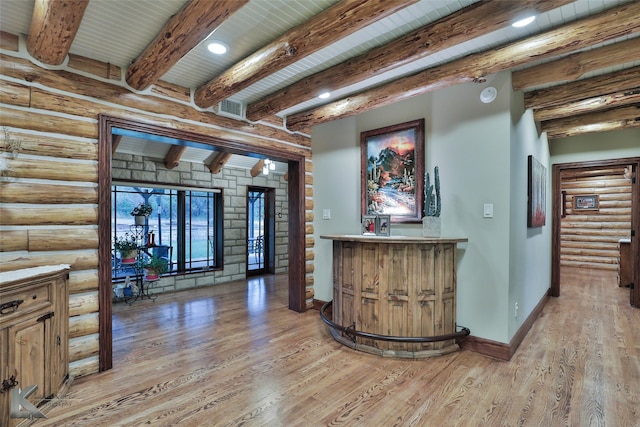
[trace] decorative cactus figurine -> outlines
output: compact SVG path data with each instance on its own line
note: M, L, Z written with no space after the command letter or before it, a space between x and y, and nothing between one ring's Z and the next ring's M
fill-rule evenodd
M434 169L435 190L435 197L433 193L434 185L430 185L430 179L428 171L425 175L424 190L424 215L428 217L439 217L441 212L441 200L440 191L439 170L437 165Z

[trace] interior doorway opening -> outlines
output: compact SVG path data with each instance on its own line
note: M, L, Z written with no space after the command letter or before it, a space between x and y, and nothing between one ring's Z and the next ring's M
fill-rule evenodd
M111 191L112 177L112 154L118 141L114 141L114 130L124 130L173 139L181 143L208 146L223 152L248 156L267 157L287 164L288 185L287 189L288 233L287 245L288 261L288 272L287 276L289 309L303 313L307 308L306 294L305 223L305 155L288 150L257 146L250 146L233 140L227 141L215 136L140 122L101 114L99 118L98 159L98 233L99 239L98 262L101 267L98 273L99 325L99 371L111 369L113 365L112 320L112 299L113 295L112 280Z
M637 288L640 277L640 257L637 233L640 228L640 191L637 177L640 169L640 158L631 158L560 164L554 165L552 182L553 192L552 273L551 296L560 296L560 285L561 269L574 267L580 269L609 270L613 278L611 286L619 286L620 278L620 241L629 241L631 253L629 279L624 286L629 288L629 301L632 306L640 307L640 293Z

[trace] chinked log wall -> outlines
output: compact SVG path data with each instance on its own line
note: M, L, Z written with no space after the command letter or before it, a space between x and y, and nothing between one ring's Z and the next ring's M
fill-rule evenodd
M70 369L72 377L99 372L98 231L98 117L101 113L241 142L250 150L252 146L291 151L305 157L306 231L306 289L307 307L312 307L313 289L312 187L310 139L302 135L289 133L274 127L237 121L194 109L187 90L163 83L142 94L130 92L122 83L121 70L111 65L72 56L63 70L48 70L33 64L27 52L18 48L18 43L5 43L7 34L2 32L3 50L0 59L0 109L0 124L6 132L0 130L0 155L8 168L0 179L0 269L4 271L51 264L70 264ZM21 141L20 153L13 157L7 151L6 137Z
M624 178L624 168L613 168L609 169L568 171L561 176L561 189L565 195L564 207L566 216L561 219L561 265L612 270L618 270L618 239L630 236L631 222L631 180ZM599 210L575 210L575 199L576 195L597 195L599 199Z

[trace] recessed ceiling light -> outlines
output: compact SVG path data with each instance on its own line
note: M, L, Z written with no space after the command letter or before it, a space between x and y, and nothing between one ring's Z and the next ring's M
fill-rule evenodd
M215 41L208 44L208 50L213 53L219 55L221 55L227 52L228 48L225 44L219 41Z
M528 25L533 22L536 18L535 16L531 16L524 18L517 21L512 24L513 27L519 28Z
M330 97L330 92L324 92L319 95L318 94L318 98L322 99L326 99Z

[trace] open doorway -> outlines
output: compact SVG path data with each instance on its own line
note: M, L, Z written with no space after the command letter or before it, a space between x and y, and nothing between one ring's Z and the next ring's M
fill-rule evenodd
M247 266L246 272L247 277L274 273L275 263L274 251L275 233L275 189L269 188L248 186L247 191Z
M640 265L639 246L636 234L640 227L640 194L637 177L640 169L640 158L618 159L553 165L552 181L553 193L552 264L552 281L551 292L552 296L560 296L560 278L561 268L568 267L601 271L609 270L618 280L612 280L612 286L619 286L620 274L621 242L628 241L630 252L630 280L622 285L629 288L629 300L631 305L640 307L640 293L637 288Z
M305 243L305 159L303 155L292 151L275 149L270 146L247 146L247 144L223 140L218 137L172 128L136 122L129 119L100 115L99 120L98 159L98 233L99 237L98 260L100 267L98 275L99 299L99 371L111 369L113 365L112 332L112 275L111 196L112 184L111 165L115 129L126 130L179 140L181 144L198 144L221 152L273 159L288 164L287 208L289 213L287 249L288 253L288 305L291 310L302 312L306 310L305 276L306 272Z

